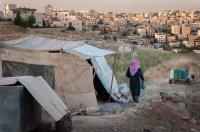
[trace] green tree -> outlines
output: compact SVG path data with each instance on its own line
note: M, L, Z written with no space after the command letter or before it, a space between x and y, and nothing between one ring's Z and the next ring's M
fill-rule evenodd
M27 28L25 27L31 27L32 28L35 22L35 20L34 16L30 16L26 19L22 19L21 16L20 12L18 11L16 15L16 18L14 20L14 24L17 25Z
M33 28L34 22L35 24L35 20L34 15L33 17L32 15L28 17L27 23L27 27L29 27Z
M67 30L76 30L76 28L72 26L72 23L70 22L68 27Z
M68 26L67 30L76 30L75 27L71 26Z
M44 28L48 27L48 23L44 20L42 21L43 25Z
M19 10L16 15L16 18L14 20L14 24L17 25L22 26L23 25L23 21L21 17Z

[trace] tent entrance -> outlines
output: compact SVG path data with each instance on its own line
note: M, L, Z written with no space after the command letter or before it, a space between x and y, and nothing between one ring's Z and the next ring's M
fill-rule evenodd
M96 97L98 101L101 101L105 102L109 100L110 96L101 82L99 78L95 72L95 69L93 68L93 75L94 73L93 83L96 93ZM93 67L93 65L92 64L90 59L87 60L89 64Z
M55 88L55 83L54 85L55 80L54 75L54 68L53 66L43 65L37 65L24 63L11 61L2 61L2 73L3 77L7 77L24 76L42 76L53 89Z
M105 89L103 85L96 74L95 75L93 81L94 87L96 91L96 94L97 100L102 101L108 101L110 96Z

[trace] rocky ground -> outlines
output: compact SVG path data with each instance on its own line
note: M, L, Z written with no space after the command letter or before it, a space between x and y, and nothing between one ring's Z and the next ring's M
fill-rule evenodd
M200 108L200 94L199 90L200 88L200 84L196 83L191 86L185 85L172 86L168 84L162 84L166 87L170 87L168 92L168 96L165 100L161 100L159 96L155 91L151 94L147 94L147 96L153 95L150 97L145 97L144 92L141 98L141 102L138 104L132 103L118 107L105 115L101 116L77 116L73 117L73 132L104 132L108 131L119 132L125 132L123 131L130 132L200 132L200 112L199 114ZM177 89L172 92L170 89L172 87Z

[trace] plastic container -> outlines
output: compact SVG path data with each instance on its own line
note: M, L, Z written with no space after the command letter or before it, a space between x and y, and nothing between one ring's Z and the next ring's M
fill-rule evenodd
M174 69L170 71L170 79L187 79L188 77L188 71L186 69L182 68L178 69Z

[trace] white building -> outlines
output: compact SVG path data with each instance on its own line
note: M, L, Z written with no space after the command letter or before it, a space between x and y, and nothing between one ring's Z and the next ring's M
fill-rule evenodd
M35 23L34 25L39 27L43 27L43 14L41 13L34 13Z
M67 20L65 25L67 29L70 25L72 26L78 31L82 31L83 30L82 21L77 19L78 20Z
M26 8L15 8L17 9L13 9L13 14L12 19L13 21L15 17L16 19L17 12L20 12L20 15L22 19L26 19L31 16L34 16L34 14L36 11L36 9Z
M191 33L191 28L188 26L183 25L181 28L181 33L184 35L190 35Z
M198 30L197 33L198 36L200 36L200 30Z
M147 35L152 36L156 35L155 34L155 28L154 28L150 26L149 25L146 29L147 33Z
M45 6L44 9L44 13L48 15L52 15L53 13L53 6L49 4Z
M54 10L53 13L53 18L57 18L62 21L68 20L68 18L70 15L69 16L69 11L67 10Z
M138 34L141 36L146 36L147 35L147 31L146 28L141 28L137 29Z
M4 16L4 18L7 19L12 19L13 13L13 11L12 10L17 8L18 7L14 4L6 4L4 7L4 12L3 10Z
M4 19L4 15L2 11L0 11L0 19Z
M155 40L156 38L157 42L162 43L166 43L166 34L160 33L156 33L155 36Z
M86 19L85 24L87 26L93 26L97 24L97 20L93 18L91 18L87 20Z
M77 31L82 31L83 29L82 20L77 19L77 16L73 15L69 15L69 12L65 10L58 10L53 12L52 27L64 27L68 28L70 25L74 27Z
M171 26L171 33L178 35L181 34L181 27L177 25L173 26Z

